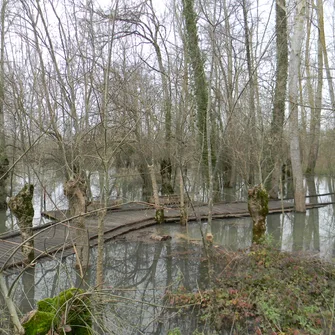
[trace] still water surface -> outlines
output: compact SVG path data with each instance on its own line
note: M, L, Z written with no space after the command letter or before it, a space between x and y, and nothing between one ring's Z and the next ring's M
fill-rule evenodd
M182 334L191 334L194 329L207 333L205 325L198 324L196 317L184 317L175 312L165 308L162 298L166 290L184 286L189 292L208 285L207 267L199 240L201 235L199 224L193 223L186 228L176 224L166 224L151 228L158 234L170 234L173 238L169 241L157 243L138 241L116 240L106 243L104 265L105 287L109 291L103 296L109 302L103 311L105 324L108 334L166 334L169 329L179 327ZM270 214L267 219L267 234L271 235L273 241L282 251L298 251L310 254L332 262L335 256L335 221L334 217L335 203L326 206L309 210L305 213ZM62 290L81 284L78 277L73 269L74 257L70 256L63 261L51 260L37 264L35 268L25 272L19 280L15 292L15 299L23 313L30 311L38 300L56 295ZM214 237L214 242L229 250L245 249L251 245L251 219L248 218L213 220L212 230ZM309 194L333 193L333 180L318 178L313 187L307 185ZM91 249L91 265L85 278L87 286L94 287L96 272L95 262L97 249ZM316 198L309 199L314 202L334 202L334 194ZM13 274L8 277L8 282L13 283L18 274ZM184 236L189 236L196 243L187 243ZM110 294L119 296L118 302L110 302L114 299ZM203 228L207 223L202 223Z
M200 324L197 317L184 316L165 308L162 298L166 291L182 286L191 291L206 287L208 283L207 266L200 242L200 228L198 224L189 224L188 231L177 224L168 224L152 228L158 234L169 234L173 236L172 240L165 242L146 243L141 241L114 240L106 244L104 265L105 287L108 292L103 297L108 301L114 300L111 294L121 297L117 302L107 303L103 312L107 334L167 334L168 330L179 327L182 334L189 334L196 329L206 333L214 334L213 330L208 330L205 325ZM317 253L329 261L333 261L335 234L332 205L311 210L304 214L296 214L272 215L268 217L268 233L272 234L274 242L281 246L282 250L303 251L313 254ZM25 272L19 281L15 293L15 299L23 313L32 310L38 300L55 295L67 288L81 285L80 280L73 269L74 257L69 257L62 262L56 261L47 261L37 264L35 268ZM213 222L214 242L230 250L243 249L251 245L251 226L250 217L241 219L217 220ZM96 272L95 262L97 249L92 249L91 254L91 265L85 279L87 286L94 287ZM183 239L187 235L196 242L188 243ZM8 279L12 283L18 275L10 275Z

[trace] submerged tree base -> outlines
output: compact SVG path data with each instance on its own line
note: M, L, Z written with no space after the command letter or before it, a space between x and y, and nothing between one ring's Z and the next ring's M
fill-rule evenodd
M318 259L283 253L271 247L262 245L253 245L250 252L240 253L226 253L219 256L224 265L224 270L216 279L215 289L193 293L187 293L183 290L179 292L167 293L166 297L171 304L180 308L197 305L203 321L211 322L217 330L228 330L235 334L269 334L274 335L335 334L334 304L335 290L335 269L333 265L323 262Z

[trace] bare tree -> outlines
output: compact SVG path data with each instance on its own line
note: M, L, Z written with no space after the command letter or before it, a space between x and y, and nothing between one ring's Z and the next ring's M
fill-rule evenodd
M183 16L185 21L186 35L186 45L190 62L192 67L195 90L195 96L197 107L197 121L199 133L199 139L200 149L202 153L202 160L205 171L207 171L208 163L208 154L206 114L208 103L208 93L207 82L204 69L204 60L201 53L197 29L197 18L193 0L182 0L183 10ZM208 174L205 172L206 179L208 179Z
M319 149L321 126L322 93L323 85L323 58L324 49L322 43L322 37L325 32L322 32L323 26L323 6L322 1L317 1L317 20L319 28L318 30L317 57L318 62L317 65L317 87L314 100L313 91L311 87L310 78L310 73L307 72L307 81L310 105L311 109L310 126L309 134L310 138L309 145L310 149L308 155L308 160L306 172L312 175L314 175ZM308 61L308 56L306 55L306 61ZM310 68L306 66L306 70ZM306 47L306 53L308 49Z
M7 156L6 150L5 131L5 119L4 115L5 99L5 45L6 19L6 15L8 0L2 0L1 3L0 14L1 22L0 45L0 177L1 175L0 184L0 208L6 208L6 177L3 177L7 171L9 162Z
M272 174L271 185L269 192L269 196L272 198L278 198L279 187L281 175L281 171L283 147L283 135L285 115L285 109L286 93L288 69L288 47L286 1L284 0L278 0L276 3L276 61L277 65L276 70L276 82L273 109L273 115L271 127L271 132L273 136L270 144L271 148L270 152L273 158L270 168Z
M101 289L103 286L103 270L104 248L104 222L108 205L110 187L109 178L110 162L113 157L110 157L108 150L109 143L108 142L108 100L110 80L109 77L111 69L111 60L113 47L116 17L117 15L119 2L117 0L108 20L108 32L107 36L108 40L107 61L104 71L104 75L101 110L100 112L103 135L103 149L100 155L101 163L103 170L103 187L101 191L101 197L100 201L102 208L99 214L98 235L98 246L97 269L96 283L97 287Z
M290 136L290 154L292 166L294 189L295 208L297 212L302 212L306 211L305 196L305 191L303 183L303 174L301 160L299 139L298 104L298 77L301 60L301 52L304 33L305 7L307 2L303 1L298 1L296 4L296 11L294 23L294 29L291 41L291 49L289 61L289 84L288 88L289 98L289 104Z
M255 180L255 168L257 160L256 155L257 142L256 141L257 136L256 131L256 117L255 94L255 89L254 70L253 68L251 50L252 44L250 40L250 31L248 22L247 7L246 0L242 0L242 5L244 24L244 34L246 49L246 57L248 73L248 77L249 97L248 102L249 116L248 121L249 135L250 143L248 140L249 146L249 173L248 180L249 184L253 184ZM259 179L257 183L261 182Z

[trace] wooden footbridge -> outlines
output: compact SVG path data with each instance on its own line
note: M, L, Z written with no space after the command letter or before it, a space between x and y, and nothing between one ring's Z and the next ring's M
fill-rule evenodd
M67 211L50 211L42 213L43 216L53 220L53 221L38 227L34 227L34 244L36 260L47 257L64 257L73 253L76 240L76 229L69 220ZM115 237L129 232L156 224L154 219L155 215L155 210L146 203L140 203L129 203L112 207L108 209L105 219L105 241L115 238ZM1 270L23 266L23 258L20 247L21 237L19 232L13 232L0 235L0 266ZM237 202L235 203L219 203L214 205L212 213L214 218L236 218L245 216L249 216L246 202ZM86 214L85 220L89 242L91 247L97 245L98 210L94 210ZM269 213L273 213L293 211L294 207L293 202L287 201L269 201ZM206 220L208 216L208 206L197 206L194 208L189 208L189 221L202 220ZM173 208L165 207L165 218L166 222L178 222L180 213L178 208ZM318 207L325 205L326 204L307 204L307 208Z

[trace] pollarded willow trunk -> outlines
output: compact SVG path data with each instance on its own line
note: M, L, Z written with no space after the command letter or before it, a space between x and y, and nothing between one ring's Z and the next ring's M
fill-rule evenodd
M89 248L88 235L87 230L85 224L84 216L86 212L87 196L87 186L84 178L77 175L73 178L68 180L64 185L64 194L68 198L70 214L70 217L74 217L71 221L72 225L76 232L75 242L75 249L77 257L77 267L81 270L85 269L89 264ZM83 275L83 271L81 274Z
M262 184L254 186L252 189L248 189L248 209L253 221L253 237L252 239L253 243L259 244L262 237L264 237L266 230L266 217L268 213L268 198L269 200L268 194Z
M26 184L22 189L16 196L11 198L8 205L11 211L17 219L22 239L22 251L24 258L24 263L28 264L32 262L34 258L34 250L33 229L33 224L34 210L32 201L33 199L34 186L30 184Z

